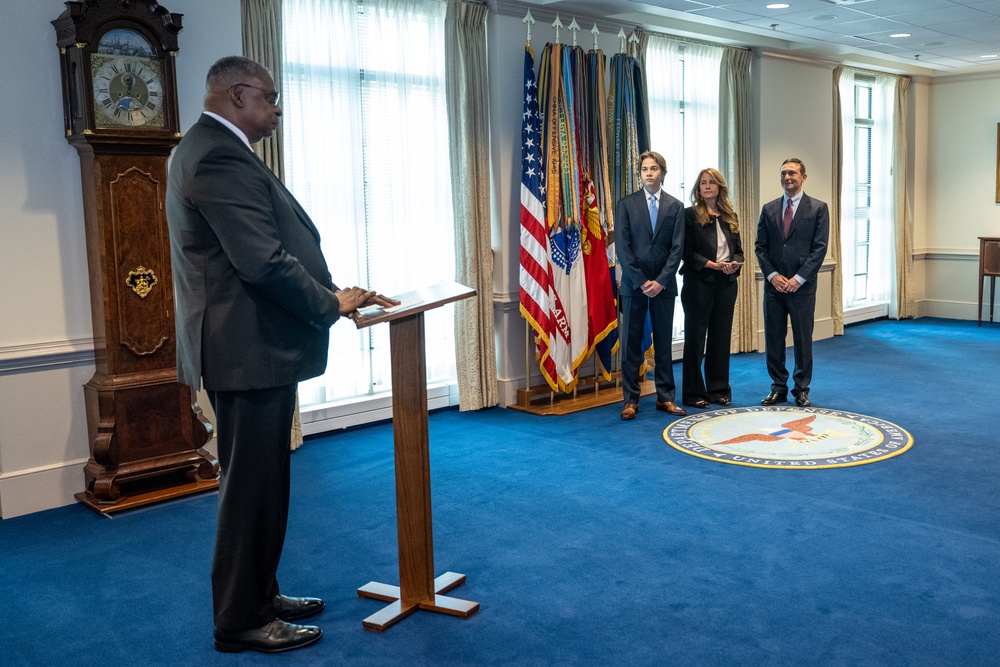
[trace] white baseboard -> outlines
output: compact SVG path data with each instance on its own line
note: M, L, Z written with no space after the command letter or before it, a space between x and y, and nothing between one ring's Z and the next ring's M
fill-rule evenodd
M392 418L392 395L387 393L382 395L340 402L302 408L300 416L303 435L313 435L376 422ZM428 386L428 410L434 410L459 404L457 385Z
M499 404L502 408L517 402L517 390L524 387L524 380L522 379L498 379L499 395Z
M974 302L963 302L933 299L917 300L916 305L919 317L933 317L946 319L973 320L977 319L976 309L978 304ZM989 308L984 302L984 322L989 319ZM1000 310L995 310L995 319L1000 320Z
M845 309L843 316L845 326L870 320L882 318L888 316L888 304L877 304L868 306Z
M0 474L0 518L7 519L39 511L70 505L76 502L73 495L85 489L84 467L88 459L81 459L32 469Z

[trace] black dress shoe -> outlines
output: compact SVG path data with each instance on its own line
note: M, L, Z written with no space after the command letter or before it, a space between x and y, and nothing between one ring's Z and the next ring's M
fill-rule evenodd
M715 401L718 405L726 407L732 406L732 402L730 398L726 397L721 397Z
M795 400L795 404L799 407L811 407L811 402L807 394L803 393L796 396Z
M323 633L319 627L290 624L277 619L259 628L229 633L215 629L215 649L220 652L235 653L250 650L266 653L278 653L306 647L318 641Z
M292 621L309 617L319 613L325 608L325 604L322 599L305 597L291 597L278 594L273 600L273 604L277 618L283 621Z
M787 401L787 394L780 394L775 391L771 391L765 398L761 400L761 405L769 406L778 404L779 403L783 403Z
M702 399L697 400L688 402L685 402L685 405L701 409L706 409L710 407L710 404L706 401Z

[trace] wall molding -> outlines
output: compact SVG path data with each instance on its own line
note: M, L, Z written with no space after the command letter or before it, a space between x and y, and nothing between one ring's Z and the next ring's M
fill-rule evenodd
M94 362L94 338L89 338L72 339L7 346L0 346L0 374L17 371L46 369Z
M519 310L520 304L520 292L493 292L493 303L495 309L510 310L512 305Z
M979 258L978 249L973 251L966 249L927 248L925 249L915 250L912 255L913 259L917 261L935 260L956 261L971 261L978 262Z
M974 72L970 73L965 70L960 70L960 73L938 72L934 78L930 81L931 85L936 85L958 83L974 81L997 80L1000 76L1000 65L993 64L986 66L990 69L978 69Z

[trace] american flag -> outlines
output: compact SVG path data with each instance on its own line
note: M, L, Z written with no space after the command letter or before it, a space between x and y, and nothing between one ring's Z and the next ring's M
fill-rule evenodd
M548 232L545 221L544 168L541 158L541 122L538 109L538 90L534 70L534 59L532 49L526 45L524 59L524 98L522 124L522 165L521 170L520 205L520 312L534 330L539 367L548 384L556 391L558 386L555 364L550 353L550 338L553 331L553 321L551 316L552 286Z

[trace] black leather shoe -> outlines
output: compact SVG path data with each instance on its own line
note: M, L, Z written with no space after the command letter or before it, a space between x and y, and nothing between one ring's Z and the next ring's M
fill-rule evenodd
M246 650L252 650L264 653L276 653L294 650L308 646L319 640L323 633L319 627L290 624L277 619L259 628L230 633L215 630L215 649L220 652L237 653Z
M699 399L694 401L689 402L685 402L685 405L701 409L707 409L711 406L708 402L702 399Z
M787 394L780 394L775 391L771 391L765 398L761 400L761 405L769 406L778 404L779 403L783 403L787 401Z
M811 402L807 394L803 393L796 396L795 401L796 406L801 407L811 407Z
M732 402L730 398L726 397L721 397L715 401L719 405L725 407L732 406Z
M273 604L277 618L283 621L292 621L309 617L319 613L325 608L325 604L322 599L305 597L291 597L278 594L273 600Z

